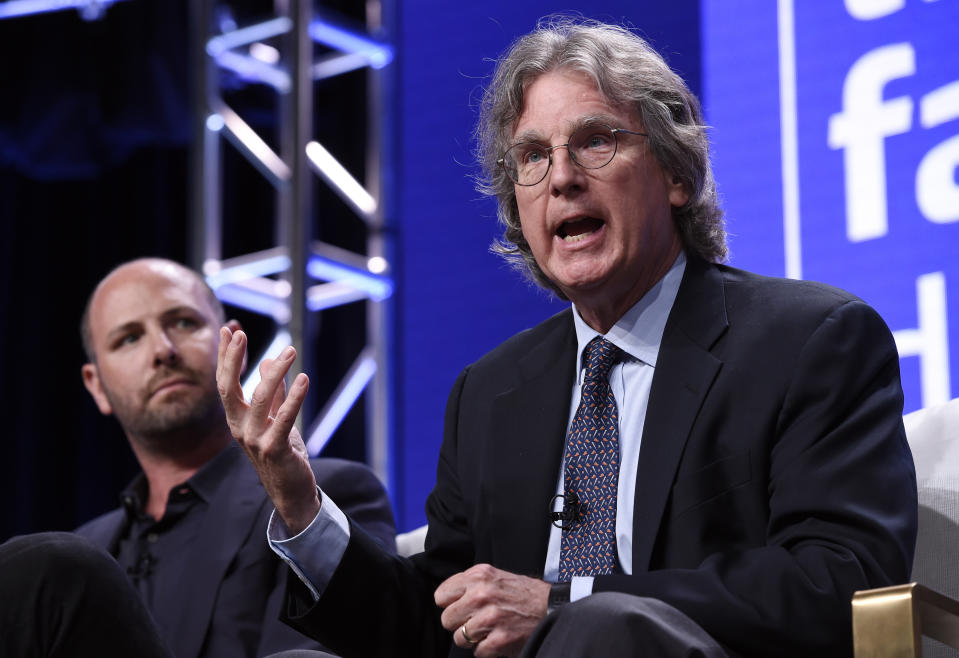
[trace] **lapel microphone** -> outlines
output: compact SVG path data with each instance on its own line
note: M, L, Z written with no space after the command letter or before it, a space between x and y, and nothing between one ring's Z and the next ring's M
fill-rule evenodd
M137 585L141 579L148 579L153 573L153 569L157 562L157 558L148 551L141 553L134 564L127 568L127 573L130 577L134 585Z
M572 526L580 517L580 502L574 490L564 494L557 494L551 497L548 506L548 517L551 523L556 527L562 529L566 529ZM563 504L562 511L557 512L551 511L554 509L557 499L563 499Z

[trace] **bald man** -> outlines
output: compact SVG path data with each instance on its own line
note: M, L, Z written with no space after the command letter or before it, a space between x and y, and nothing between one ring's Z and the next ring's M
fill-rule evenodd
M260 656L283 650L319 646L278 621L286 569L265 541L268 518L272 508L252 466L232 438L215 385L219 327L239 328L237 321L226 322L222 305L200 276L177 263L160 259L139 259L119 266L105 277L90 296L80 327L88 362L82 366L83 381L101 413L117 418L142 469L121 495L122 506L83 525L76 531L114 555L177 657ZM391 509L382 486L369 469L353 462L319 458L310 462L320 486L348 500L345 513L388 550L394 550L395 530Z

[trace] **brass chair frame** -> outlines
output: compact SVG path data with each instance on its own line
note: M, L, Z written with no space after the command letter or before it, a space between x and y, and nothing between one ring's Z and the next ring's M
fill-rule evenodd
M959 648L959 602L917 583L860 591L856 592L852 600L854 653L856 658L920 658L922 654L922 635L927 636L955 648Z

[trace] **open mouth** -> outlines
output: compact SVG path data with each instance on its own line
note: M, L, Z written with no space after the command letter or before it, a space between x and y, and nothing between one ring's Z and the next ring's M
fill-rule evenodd
M556 234L566 242L577 242L582 240L599 230L604 225L604 221L600 219L591 217L585 217L565 222L558 229Z

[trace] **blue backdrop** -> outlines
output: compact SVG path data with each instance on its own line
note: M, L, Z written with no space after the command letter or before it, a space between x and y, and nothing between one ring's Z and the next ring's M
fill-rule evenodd
M499 1L458 4L437 1L401 3L398 30L398 218L396 325L396 422L392 490L400 528L409 528L425 522L424 501L434 482L446 399L458 371L507 337L542 320L564 307L545 293L526 284L487 249L498 232L494 204L473 190L473 135L478 97L493 67L489 60L499 55L514 38L532 29L539 18L561 8L543 1L519 3ZM669 61L698 91L700 68L698 2L683 0L664 8L663 3L610 1L592 2L588 17L615 22L630 22L668 56Z
M852 291L876 307L894 332L900 352L906 412L954 398L959 367L954 348L959 342L959 60L955 44L959 2L919 1L801 3L782 0L778 4L754 0L742 3L734 15L721 0L703 1L704 80L707 117L713 126L714 164L732 235L732 264L767 273L825 281Z
M959 59L954 45L959 3L942 0L837 1L827 3L745 0L733 10L722 0L672 3L598 2L587 16L633 24L658 47L703 99L713 142L714 164L730 232L731 264L764 273L820 280L848 289L876 307L894 331L900 351L907 412L952 398L959 378L959 362L950 346L959 342L959 183ZM393 488L400 525L406 529L424 521L423 504L433 482L446 395L459 370L506 337L541 320L562 306L507 271L487 249L497 231L493 205L472 190L472 139L476 100L496 58L514 37L531 29L537 18L559 8L545 3L474 3L452 9L442 2L417 2L400 7L399 44L399 295L397 301L397 429Z

